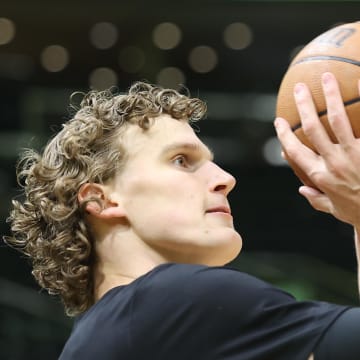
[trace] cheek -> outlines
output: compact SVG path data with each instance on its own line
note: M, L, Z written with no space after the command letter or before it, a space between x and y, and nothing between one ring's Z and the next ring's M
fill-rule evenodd
M130 222L142 223L146 226L150 226L155 223L159 226L161 221L165 227L170 225L173 227L184 222L191 222L191 219L198 219L203 215L205 206L204 191L204 187L200 180L195 177L194 174L188 174L173 170L164 171L160 170L155 173L143 166L143 172L144 176L127 176L122 189L123 194L122 201Z
M134 208L139 211L146 210L158 211L163 212L162 209L174 209L178 208L184 210L196 206L203 206L204 201L201 196L201 190L197 187L195 182L190 182L188 178L183 179L179 178L175 182L173 178L167 178L160 173L156 179L147 179L149 180L143 179L137 181L133 181L126 191L127 195L125 199L126 205L130 208Z
M183 242L188 235L189 231L194 231L194 228L198 228L199 223L195 223L194 218L187 216L187 213L164 207L157 207L148 211L144 209L139 217L139 213L132 220L130 219L132 231L145 242L153 243L172 242Z
M166 226L180 224L187 221L191 222L191 219L199 218L202 214L202 205L194 199L195 197L188 195L181 197L172 197L158 196L149 195L151 196L134 199L128 206L128 215L135 219L138 218L148 222L149 222L151 226L151 222L162 222Z
M135 194L132 198L126 205L128 218L133 227L139 232L160 232L166 234L176 231L185 231L185 228L192 227L201 221L204 207L200 197L193 193L187 193L177 192L169 187L166 190L158 191L154 189Z

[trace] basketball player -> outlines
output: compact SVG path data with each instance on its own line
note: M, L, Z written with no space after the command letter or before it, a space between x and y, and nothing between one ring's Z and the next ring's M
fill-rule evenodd
M77 113L48 144L41 154L27 151L19 165L19 176L25 191L25 202L16 201L10 217L13 235L7 242L22 251L32 259L34 277L44 289L61 297L68 315L76 317L74 329L60 356L61 360L101 359L206 360L304 360L359 359L360 309L321 302L298 302L289 294L251 276L223 266L239 255L243 239L235 229L227 196L235 185L235 178L214 163L211 151L196 135L190 124L205 115L205 105L201 100L189 98L174 91L137 82L126 94L114 95L107 92L91 92L85 96ZM338 146L331 143L320 123L307 88L300 84L294 89L305 133L316 146L317 154L302 145L293 134L285 120L277 119L275 124L279 138L288 157L304 170L317 188L302 186L300 191L315 209L326 212L354 226L357 249L360 224L360 143L353 137L342 103L336 81L331 74L324 74L324 87L330 123L339 140Z

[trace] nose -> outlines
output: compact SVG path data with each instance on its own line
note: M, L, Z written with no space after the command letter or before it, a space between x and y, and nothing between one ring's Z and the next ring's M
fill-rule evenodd
M236 179L229 173L224 170L216 164L212 162L213 170L213 175L211 179L210 187L211 191L221 193L227 196L230 192L235 186L236 182Z

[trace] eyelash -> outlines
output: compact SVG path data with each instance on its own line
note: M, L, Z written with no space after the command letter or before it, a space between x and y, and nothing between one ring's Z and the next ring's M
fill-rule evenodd
M189 160L187 156L183 154L179 155L177 155L173 160L173 162L174 164L179 166L182 167L188 167L190 165ZM178 165L177 160L181 160L185 162L183 164L179 164Z

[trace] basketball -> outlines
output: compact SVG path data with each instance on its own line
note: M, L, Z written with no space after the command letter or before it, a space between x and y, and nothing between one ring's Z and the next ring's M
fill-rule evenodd
M320 119L327 131L332 141L337 141L328 124L325 99L322 91L321 76L324 72L332 72L338 80L345 107L355 136L360 138L360 100L358 88L358 81L360 77L360 21L337 26L321 34L309 43L295 56L283 78L278 93L276 109L276 115L285 118L290 124L293 131L304 144L315 150L302 131L300 117L298 113L293 95L294 85L299 82L306 83L310 90ZM307 177L295 164L290 161L289 162L295 173L305 184L313 185Z

